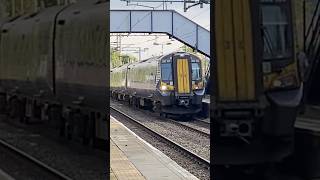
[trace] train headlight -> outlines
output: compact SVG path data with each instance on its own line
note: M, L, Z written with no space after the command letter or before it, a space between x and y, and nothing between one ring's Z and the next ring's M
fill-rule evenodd
M193 87L195 90L202 89L203 89L204 85L203 87L203 82L199 82L199 83L193 85Z
M296 75L290 74L292 75L285 76L280 78L273 81L272 86L274 88L282 88L294 86L297 84L297 80L295 76Z
M164 91L168 89L166 85L163 85L159 88L163 91Z

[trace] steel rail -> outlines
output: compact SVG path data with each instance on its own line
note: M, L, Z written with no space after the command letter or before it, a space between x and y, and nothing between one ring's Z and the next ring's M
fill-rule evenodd
M195 118L196 122L203 125L203 126L210 127L210 122L208 122L202 119Z
M1 139L0 140L0 145L9 150L20 156L25 159L26 159L34 164L35 164L39 167L43 169L51 174L56 177L63 180L71 180L73 179L55 169L42 162L28 154L10 144L5 141Z
M168 119L164 119L172 123L182 127L183 128L188 129L186 130L192 131L201 135L209 138L210 137L210 133L208 133L204 131L197 129L188 125L184 124L181 122L173 120L174 119L166 118Z

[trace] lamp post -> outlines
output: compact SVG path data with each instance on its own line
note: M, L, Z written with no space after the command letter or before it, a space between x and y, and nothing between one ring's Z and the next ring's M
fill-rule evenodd
M162 56L164 52L163 49L164 51L164 45L171 45L172 43L171 42L163 43L159 44L161 43L154 42L153 45L161 45L162 49L161 54Z
M141 61L142 58L141 53L141 52L145 52L149 50L149 48L143 48L143 49L140 47L123 47L121 51L121 52L128 51L126 52L138 53L139 59L137 60Z

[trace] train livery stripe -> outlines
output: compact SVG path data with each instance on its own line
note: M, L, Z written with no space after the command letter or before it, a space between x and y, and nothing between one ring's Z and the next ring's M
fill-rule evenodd
M215 18L216 26L215 24L216 32L216 37L215 35L217 45L216 46L216 58L217 56L216 62L218 66L217 71L217 81L218 95L217 99L221 100L221 101L234 99L236 96L235 88L236 89L235 81L234 56L234 50L232 44L234 44L233 40L232 25L232 20L231 13L232 15L231 6L231 0L220 0L215 2L216 20Z
M238 92L238 100L254 100L255 92L255 79L253 58L252 31L251 18L250 7L249 9L250 4L248 0L244 1L233 1L235 31L234 32L235 41L236 45L235 51L236 57L237 79Z
M215 5L216 17L216 42L217 70L218 95L217 100L222 101L248 101L255 100L255 81L253 52L252 30L250 6L251 0L233 1L235 0L217 0Z
M178 80L178 93L190 93L190 89L189 72L189 67L188 60L186 59L178 59L177 62Z

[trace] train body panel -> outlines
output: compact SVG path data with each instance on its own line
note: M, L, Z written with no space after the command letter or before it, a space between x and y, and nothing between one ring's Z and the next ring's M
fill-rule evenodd
M259 73L255 67L256 59L254 59L252 52L255 47L253 45L252 31L253 32L250 10L250 1L246 0L233 2L232 0L227 0L225 1L218 1L216 5L217 13L220 16L216 16L216 24L218 35L215 37L218 45L216 47L217 64L219 64L216 77L218 82L216 91L218 95L219 101L231 102L240 101L256 101L258 90L256 88L259 81L255 79ZM247 31L243 31L245 27ZM227 45L219 45L224 43Z
M308 0L304 1L294 0L293 2L294 6L295 24L296 27L300 27L295 29L296 34L295 38L297 42L296 47L298 53L299 67L300 75L304 81L304 92L305 96L304 103L316 105L320 105L320 99L318 95L320 88L317 77L319 77L320 73L319 63L318 63L320 55L320 36L319 32L320 30L319 26L320 16L320 2L316 0Z
M3 84L2 77L4 77L4 73L6 72L2 71L1 67L3 66L5 62L0 58L0 93L5 93L5 90L2 84ZM9 18L1 18L0 21L0 46L1 44L1 40L2 28L4 24L8 21L9 21ZM1 58L1 54L0 56Z
M108 103L106 90L109 84L109 80L106 71L110 65L107 59L109 52L107 36L109 31L108 14L109 2L104 0L80 0L79 2L64 6L59 6L43 9L33 14L26 15L6 21L1 28L0 49L0 110L10 110L11 117L19 117L21 122L40 121L45 121L60 131L60 136L67 136L70 140L73 135L82 139L85 144L92 140L96 146L99 141L101 146L105 146L105 142L100 142L108 138L108 132L105 114L107 110L106 105Z
M294 136L294 124L302 96L303 87L299 76L297 54L298 53L295 26L293 21L294 13L293 1L287 0L280 1L250 0L241 1L241 6L228 0L218 0L216 4L216 29L213 36L216 37L217 56L218 60L213 65L217 72L212 72L213 78L210 79L218 85L214 89L216 100L212 101L214 109L211 114L212 127L216 128L213 133L216 155L213 163L219 165L246 165L269 162L278 162L289 156L293 152ZM246 74L238 74L245 69L251 71ZM239 78L243 82L248 85L239 85ZM236 62L242 62L247 65L241 66ZM245 63L243 56L248 56ZM242 27L240 33L237 27ZM237 158L231 155L237 153ZM225 63L232 61L231 65ZM227 18L227 22L222 20Z
M60 101L70 104L80 98L84 98L83 103L93 108L98 108L103 111L107 100L106 93L106 88L108 81L106 74L108 52L107 48L108 40L106 40L109 25L107 17L107 2L96 3L96 1L81 1L73 5L72 5L59 14L57 21L55 48L56 87L57 97Z
M156 89L157 77L158 63L157 59L153 59L142 62L134 63L129 65L128 67L127 80L127 88L130 92L131 89L140 89L152 91Z
M129 64L116 68L112 69L111 73L110 74L110 89L113 90L118 90L125 89L126 87L127 81L126 83L127 75L127 69Z
M202 64L200 59L192 54L180 52L170 53L170 54L145 60L120 67L111 70L111 92L117 94L117 99L127 100L131 101L132 98L141 100L144 106L157 107L162 113L175 114L195 114L201 110L202 100L204 93L204 79L202 69ZM147 100L147 104L143 102ZM119 99L118 94L121 94Z
M53 97L52 56L52 46L53 38L54 20L55 16L63 7L54 7L34 14L25 15L3 25L1 37L2 41L0 49L1 69L2 74L1 79L3 88L9 91L14 90L26 95L33 95L40 94L51 98Z

